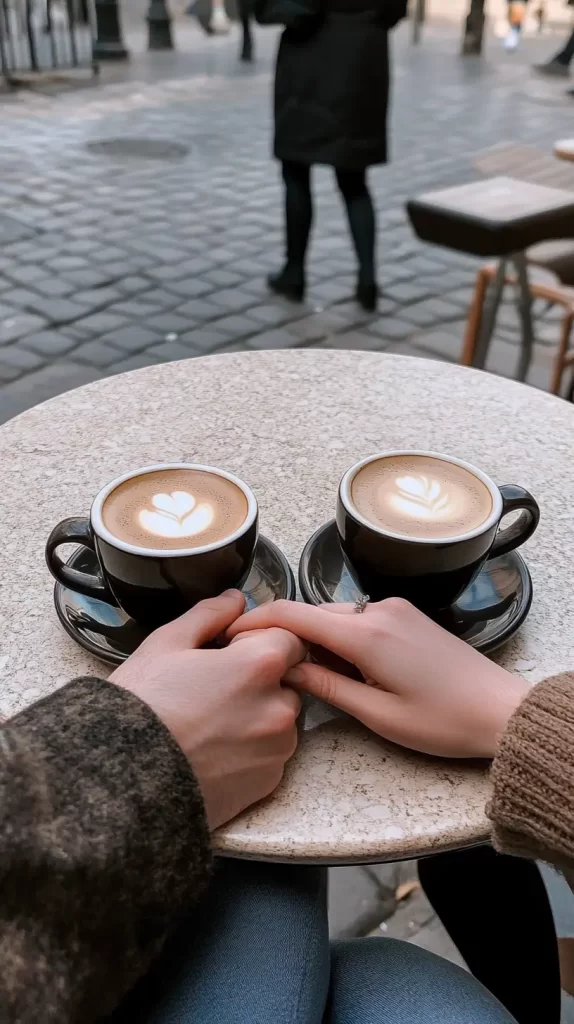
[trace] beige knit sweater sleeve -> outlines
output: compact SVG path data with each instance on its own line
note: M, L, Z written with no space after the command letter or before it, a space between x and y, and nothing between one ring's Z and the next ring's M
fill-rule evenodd
M574 673L566 673L548 679L534 687L511 718L492 768L493 794L487 810L492 822L494 843L497 848L507 853L545 860L570 873L574 867Z

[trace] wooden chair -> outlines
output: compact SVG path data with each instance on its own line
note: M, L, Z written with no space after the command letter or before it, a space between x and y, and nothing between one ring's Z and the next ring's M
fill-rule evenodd
M559 282L554 274L532 267L529 276L529 288L532 298L542 299L550 305L560 305L564 311L561 326L558 349L553 366L549 390L554 394L559 394L565 372L574 365L574 349L570 351L570 343L574 322L574 288L566 287ZM507 285L518 286L517 276L504 265L502 272L500 263L490 263L480 268L477 277L474 295L469 310L461 359L460 364L469 366L476 365L476 354L481 334L485 301L489 286L502 290Z
M572 366L574 357L568 350L572 323L570 319L574 297L574 238L557 241L543 242L529 248L526 253L529 280L533 281L532 295L564 308L558 349L552 373L551 393L559 394L564 372ZM574 163L566 161L572 160L571 147L561 141L555 144L554 155L523 143L507 141L473 155L473 164L482 175L508 174L533 183L574 191ZM475 332L479 331L485 292L496 271L495 264L479 270L474 298L469 311L462 362L468 364L468 353L472 353L476 346ZM569 391L571 401L574 390L574 379ZM550 272L543 275L535 268L541 268ZM512 280L512 275L507 275L506 280Z
M531 307L534 294L529 285L528 265L532 261L532 250L542 245L570 245L574 235L574 195L572 191L502 176L477 181L420 195L407 201L407 211L416 234L421 240L472 255L490 258L499 257L496 268L489 266L479 275L465 354L474 367L483 368L486 362L505 285L508 280L516 282L516 294L521 324L521 342L517 372L518 380L526 380L533 352L534 336ZM551 301L564 301L556 290Z

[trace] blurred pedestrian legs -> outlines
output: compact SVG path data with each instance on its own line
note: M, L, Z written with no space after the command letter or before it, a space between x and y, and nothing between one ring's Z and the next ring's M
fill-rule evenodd
M231 23L227 13L224 0L191 0L185 14L196 18L202 29L207 35L226 34L230 31ZM254 49L251 27L253 0L236 0L238 15L242 30L240 54L240 59L244 61L252 61Z
M509 26L508 31L503 41L505 49L511 51L516 49L519 45L526 9L527 0L508 0L508 20Z
M569 69L574 57L574 29L563 48L556 53L549 61L541 64L534 65L534 70L543 75L554 77L560 77L564 78L569 77ZM574 0L569 0L569 5L574 7Z

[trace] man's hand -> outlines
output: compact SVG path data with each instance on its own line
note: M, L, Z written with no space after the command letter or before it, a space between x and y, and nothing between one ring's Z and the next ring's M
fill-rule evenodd
M131 691L148 704L169 729L193 767L203 795L210 829L215 829L253 803L270 794L280 782L286 761L293 755L297 742L296 720L301 700L291 688L281 685L282 676L306 656L306 645L285 629L274 627L237 636L227 649L199 649L222 633L244 612L244 598L239 591L229 591L214 600L203 601L185 615L153 633L127 661L113 673L109 680Z
M266 605L243 616L227 631L230 638L238 631L276 627L286 629L357 667L366 682L359 682L340 671L335 671L321 664L303 663L286 674L285 682L338 707L362 721L370 729L393 742L432 754L453 757L494 758L500 737L515 709L528 691L528 684L487 659L461 640L448 633L404 600L394 598L375 604L369 604L363 614L356 614L354 605L327 605L317 608L285 601Z

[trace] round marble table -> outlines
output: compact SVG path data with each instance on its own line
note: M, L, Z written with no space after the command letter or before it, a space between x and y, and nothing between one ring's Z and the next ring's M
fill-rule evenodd
M574 664L574 587L571 574L574 557L574 408L564 401L516 383L471 369L407 357L370 353L303 350L217 356L152 367L97 382L32 409L0 428L0 461L3 485L0 494L0 714L9 715L80 673L106 674L109 670L80 650L58 625L52 601L53 582L45 566L43 551L48 531L62 516L87 513L94 494L105 482L128 469L160 461L196 461L226 467L249 482L260 499L262 531L284 548L294 568L308 535L333 514L338 481L344 470L364 455L385 449L412 447L448 452L476 462L498 481L522 483L537 496L543 509L540 529L524 549L536 587L532 611L519 633L498 655L504 665L533 681ZM479 842L489 834L484 809L490 787L484 765L430 759L389 745L350 720L317 705L307 710L301 743L276 794L220 830L215 844L222 853L242 857L339 863L396 860Z

